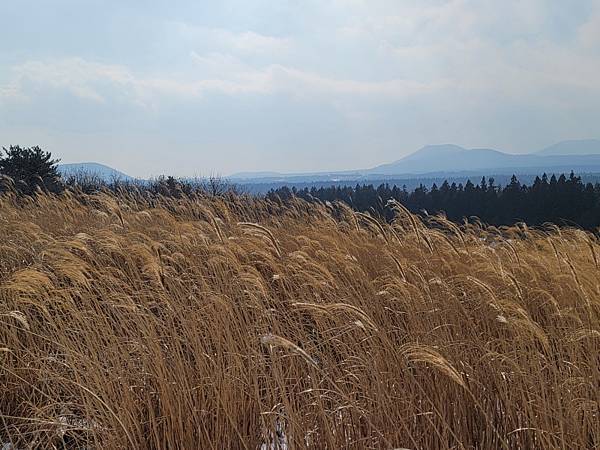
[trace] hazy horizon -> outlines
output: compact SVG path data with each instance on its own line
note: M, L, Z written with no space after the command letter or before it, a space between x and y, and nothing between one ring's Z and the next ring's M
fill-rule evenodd
M492 148L512 153L531 152L563 140L597 138L600 115L600 0L583 0L574 4L556 0L506 1L447 0L282 2L227 0L214 5L182 0L159 6L133 0L127 2L58 0L53 2L25 1L0 4L0 16L4 18L0 38L0 145L40 145L67 163L94 161L140 177L163 173L182 176L257 171L294 173L351 170L392 162L428 144L449 143L469 148Z

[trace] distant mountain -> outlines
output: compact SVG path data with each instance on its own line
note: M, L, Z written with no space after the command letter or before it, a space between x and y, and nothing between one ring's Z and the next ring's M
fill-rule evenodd
M471 172L475 171L501 173L511 172L515 173L553 171L600 171L600 151L596 154L574 153L592 146L560 145L551 150L551 154L540 153L530 154L511 154L491 149L466 149L453 145L445 145L427 146L416 152L390 164L380 165L365 172L369 174L394 175L403 174L423 174L441 172ZM571 150L571 154L562 154L558 152Z
M467 149L453 144L429 145L409 155L391 163L380 165L370 169L307 173L247 172L234 174L226 178L238 184L269 183L292 184L331 182L335 183L370 182L371 180L425 178L449 178L457 176L524 175L540 174L544 172L553 173L567 173L572 170L577 173L600 173L600 140L574 140L561 142L536 152L525 154L512 154L493 149L483 148ZM63 176L82 174L94 175L108 182L116 180L130 181L135 178L103 164L88 162L84 163L59 165L59 170Z
M270 182L285 182L292 183L354 180L359 181L395 177L450 176L460 174L472 176L479 175L497 175L558 173L574 171L580 173L600 173L600 140L581 140L579 141L564 141L537 152L525 154L512 154L493 149L483 148L467 149L453 144L428 145L413 153L392 163L384 164L369 169L350 171L285 174L271 172L259 173L246 173L234 175L230 178L243 183Z
M419 174L433 172L446 172L469 171L501 167L519 166L524 161L521 155L511 155L492 149L473 149L469 150L455 145L433 145L427 146L408 156L392 163L381 165L367 171L369 173L373 173L389 175L400 174Z
M58 167L61 176L65 177L81 175L85 175L96 176L107 182L111 182L115 180L124 181L129 181L133 180L133 177L110 167L102 164L91 162L87 162L85 163L63 164L59 164Z
M600 140L589 139L591 140L574 140L564 141L546 148L536 153L538 155L546 156L561 155L585 155L600 154Z

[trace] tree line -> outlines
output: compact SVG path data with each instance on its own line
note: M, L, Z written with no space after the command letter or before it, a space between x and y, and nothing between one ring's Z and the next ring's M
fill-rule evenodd
M137 191L152 195L179 198L198 194L202 195L217 196L234 195L240 193L236 187L217 176L213 176L206 178L182 179L171 176L161 176L152 180L118 179L107 180L94 173L83 172L73 173L63 177L58 168L59 159L54 159L50 152L42 150L39 146L25 147L14 145L0 150L0 193L4 191L11 191L20 196L30 196L40 192L59 193L67 189L71 189L88 194L106 190L115 192L124 191Z
M468 180L465 184L445 181L439 186L434 183L431 188L421 185L412 191L384 183L376 187L371 184L298 189L285 187L272 190L267 194L268 198L286 201L295 196L311 202L317 201L326 202L343 201L359 212L369 212L389 220L393 219L393 213L386 206L387 200L394 199L400 202L413 212L423 214L445 214L448 219L459 223L466 218L477 217L483 222L494 225L511 225L517 222L524 222L532 226L538 226L549 222L561 225L572 225L592 230L600 226L600 183L583 183L580 177L571 172L569 176L563 175L539 176L529 185L521 184L514 174L509 183L504 187L495 185L494 179L482 177L480 184L475 184Z
M286 186L271 190L266 194L267 198L279 201L288 201L293 197L302 198L310 202L343 201L359 212L368 211L390 221L393 217L392 211L386 207L387 200L394 199L400 202L413 212L423 214L445 214L448 219L458 222L475 216L485 223L496 225L511 225L519 221L535 226L549 222L561 225L573 225L592 230L600 227L600 183L585 183L572 172L568 177L563 174L537 177L530 185L523 184L513 175L509 183L504 187L496 185L493 177L488 180L484 177L478 185L468 180L463 184L445 181L439 186L434 183L429 189L422 184L412 191L385 183L376 186L369 184L350 186L306 187L299 189ZM62 179L58 170L58 161L39 147L24 148L17 146L12 146L0 152L0 191L8 189L23 195L33 195L39 191L58 193L67 188L72 188L88 193L104 189L114 190L139 190L154 195L179 197L197 194L224 195L240 193L236 187L217 177L201 180L185 180L172 177L162 177L149 181L127 181L115 180L108 182L90 174L84 173Z

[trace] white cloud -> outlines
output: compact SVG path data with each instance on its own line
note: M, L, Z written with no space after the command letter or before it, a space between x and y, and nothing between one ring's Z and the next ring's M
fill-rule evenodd
M273 52L284 51L289 48L290 44L289 39L266 36L250 31L236 34L221 30L218 32L223 40L231 45L234 49L246 52Z
M193 53L192 57L198 64L199 71L212 74L210 78L186 79L159 77L138 76L124 66L97 63L78 58L72 58L55 61L29 61L12 68L14 78L9 85L0 91L0 95L32 99L40 93L52 89L61 90L81 99L99 103L125 100L140 106L158 107L161 98L186 100L202 98L205 94L218 93L229 95L250 94L271 94L280 93L299 98L319 96L325 99L340 96L372 96L388 99L413 96L434 91L445 87L446 83L442 81L428 84L407 80L394 79L385 81L358 81L350 79L337 79L310 72L275 64L259 69L253 68L230 56L218 54L201 56Z
M324 95L338 94L342 95L375 96L391 99L428 93L445 86L443 81L429 84L406 80L396 79L385 81L368 82L349 79L335 79L322 76L318 74L280 66L272 66L267 71L274 86L282 91L300 95L306 92Z
M90 62L79 58L69 58L51 62L41 61L27 61L10 68L13 78L9 84L20 99L31 98L41 93L43 89L63 89L80 98L101 103L106 101L93 84L99 81L103 81L112 84L119 84L124 86L131 83L134 78L128 71L121 67L114 65L108 65Z
M291 45L291 41L289 38L264 35L254 31L235 32L222 28L197 26L184 22L174 22L170 25L183 39L193 45L204 45L209 44L230 52L241 53L252 53L273 54L287 51Z
M2 99L7 100L14 100L18 99L21 95L20 91L18 86L13 83L4 85L0 85L0 106Z

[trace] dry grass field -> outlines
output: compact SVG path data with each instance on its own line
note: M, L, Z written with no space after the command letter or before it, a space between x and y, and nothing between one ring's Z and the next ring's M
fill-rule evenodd
M136 193L85 195L66 192L58 196L40 195L34 199L17 199L8 193L0 198L0 447L19 449L304 449L440 449L591 449L600 447L600 244L595 236L573 229L490 228L476 223L458 227L439 218L427 225L395 204L397 219L391 226L338 205L282 204L247 198L150 199Z

